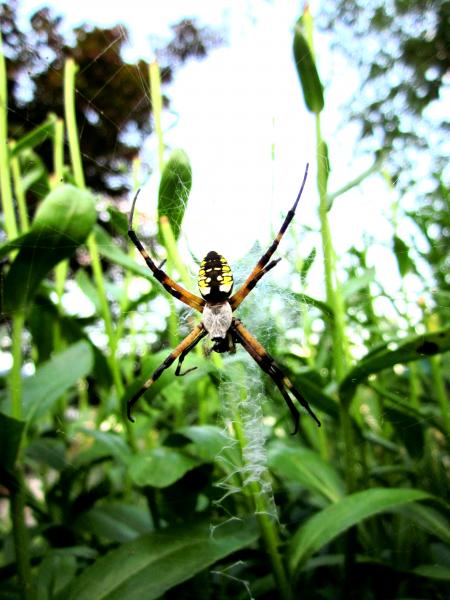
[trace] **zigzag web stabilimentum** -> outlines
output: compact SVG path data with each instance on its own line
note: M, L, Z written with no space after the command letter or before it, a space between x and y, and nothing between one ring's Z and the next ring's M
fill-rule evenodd
M230 434L230 444L217 459L222 464L227 475L217 484L223 491L223 495L217 503L228 511L234 502L229 496L238 495L236 502L246 505L251 514L265 513L275 520L278 519L267 467L266 435L267 427L266 423L274 423L273 406L266 406L265 384L272 385L266 376L241 346L237 345L236 354L223 357L223 368L220 373L219 393L221 410L226 423L225 428ZM299 312L305 309L292 293L283 291L280 299L280 287L269 276L260 281L254 291L247 298L236 314L256 337L268 348L275 344L277 335L277 311L280 301L284 308L284 315L291 323L301 318ZM238 288L261 254L261 248L258 245L233 269ZM281 397L279 414L285 408Z

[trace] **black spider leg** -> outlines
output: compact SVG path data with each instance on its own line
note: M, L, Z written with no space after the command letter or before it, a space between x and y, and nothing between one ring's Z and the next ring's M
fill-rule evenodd
M190 368L183 372L181 372L181 367L185 357L207 334L207 332L205 329L202 334L193 341L190 346L189 346L183 350L178 359L178 363L175 372L175 376L184 376L198 368L195 366Z
M202 312L205 302L204 300L188 291L178 284L171 278L159 267L155 263L151 258L146 250L138 238L132 227L132 222L136 201L140 190L138 190L133 200L128 222L128 235L131 240L144 259L147 265L152 272L154 276L170 294L192 308Z
M247 330L238 319L233 319L231 328L236 341L240 343L261 368L265 372L270 376L280 391L291 413L294 424L293 436L299 431L299 421L300 415L288 393L288 391L292 394L319 426L321 425L319 420L310 407L307 401L298 390L294 387L292 383L279 367L273 358L264 348Z
M271 245L259 260L250 274L242 286L229 300L231 306L234 311L250 292L262 276L277 264L278 260L269 263L269 261L276 250L283 236L290 224L295 214L296 209L303 192L308 173L309 166L307 163L305 170L304 177L299 191L293 206L289 211L277 235Z
M148 380L146 380L142 387L137 391L127 403L127 416L130 421L135 422L131 415L132 408L139 399L151 386L172 363L179 357L183 359L206 334L206 332L202 324L198 324L193 330L169 355L163 362L154 372Z

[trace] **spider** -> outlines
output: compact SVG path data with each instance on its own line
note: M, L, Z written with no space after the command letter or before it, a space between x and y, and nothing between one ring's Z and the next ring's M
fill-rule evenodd
M179 285L154 263L141 243L132 227L133 214L138 193L134 197L128 223L128 236L140 253L154 276L171 295L202 314L202 320L167 357L151 376L127 403L127 415L129 420L134 422L131 413L132 408L138 400L173 362L178 358L178 364L175 371L176 376L186 375L193 368L181 373L181 366L186 356L205 336L209 335L213 343L211 350L219 353L234 352L236 343L241 344L263 371L270 376L280 391L291 413L294 424L293 436L298 432L300 415L291 398L291 394L316 422L319 427L320 422L301 393L297 390L271 356L243 325L239 319L234 318L233 313L265 274L273 268L281 259L270 260L284 234L293 218L307 179L308 169L307 163L301 187L293 206L287 215L274 241L258 262L239 290L232 295L233 283L233 275L226 259L214 251L209 252L201 263L198 278L198 284L201 297L194 295Z

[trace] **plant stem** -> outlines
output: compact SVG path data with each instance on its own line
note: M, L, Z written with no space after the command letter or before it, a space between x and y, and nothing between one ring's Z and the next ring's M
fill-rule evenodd
M261 533L264 545L270 561L272 569L278 588L281 600L293 600L293 593L288 578L286 569L279 551L280 541L277 528L274 522L274 518L270 516L270 507L267 500L267 496L260 482L251 477L248 481L243 482L243 493L251 502ZM243 466L252 468L252 464L246 465L245 449L248 445L248 441L245 433L245 429L239 409L238 394L234 388L230 394L230 400L232 407L233 429L240 448ZM266 469L264 473L258 473L258 477L269 480L269 475ZM246 402L253 402L249 397L250 391L244 391Z
M164 164L164 144L162 127L161 122L162 109L163 105L161 89L161 79L159 66L157 62L153 61L149 67L150 91L152 109L155 131L158 143L158 157L160 174L162 173Z
M32 581L29 554L29 545L24 513L25 505L25 495L22 462L23 464L23 452L19 451L15 467L16 481L17 487L10 490L10 507L15 553L18 571L19 586L23 600L32 600ZM8 135L7 100L7 86L6 67L2 47L2 37L0 32L0 183L1 197L5 221L5 227L7 235L10 240L15 238L18 232L14 211L11 181L9 154L7 139ZM22 420L22 383L21 378L22 356L22 334L25 321L25 311L17 311L12 318L12 356L13 362L9 382L11 398L11 412L13 419Z
M29 228L29 220L27 211L25 195L21 173L19 160L17 156L11 158L10 162L15 194L17 201L19 215L20 229L20 233L26 233ZM15 145L11 142L10 146L11 150Z
M2 47L2 37L0 31L0 183L1 197L4 215L6 233L10 240L17 237L17 226L14 211L9 162L8 135L7 94L7 84L6 65Z
M18 420L22 420L22 380L21 376L22 358L22 336L25 320L25 311L19 311L12 316L12 356L13 360L10 378L10 386L12 407L11 412L12 416Z
M29 555L29 543L28 534L24 518L25 502L25 493L23 471L18 459L15 469L15 474L17 483L17 487L10 491L11 518L13 526L13 535L19 583L21 591L21 596L23 600L32 600L33 596L32 591L32 579Z
M117 346L113 328L112 319L107 298L99 253L94 234L91 234L86 242L91 257L93 274L101 305L101 310L109 345L109 353L108 360L113 377L117 397L120 402L124 392L124 388L117 356ZM76 65L72 59L68 59L65 66L64 87L65 113L70 154L75 181L78 187L85 188L85 182L79 145L75 109L75 81ZM129 442L133 445L131 428L125 419ZM119 405L119 414L123 414L124 408Z

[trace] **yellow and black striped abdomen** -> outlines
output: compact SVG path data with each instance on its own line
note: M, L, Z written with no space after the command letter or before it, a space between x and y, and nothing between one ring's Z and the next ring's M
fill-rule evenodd
M198 278L198 284L200 293L205 300L212 303L225 301L230 296L233 286L233 277L230 266L225 258L214 251L210 251L201 262Z

